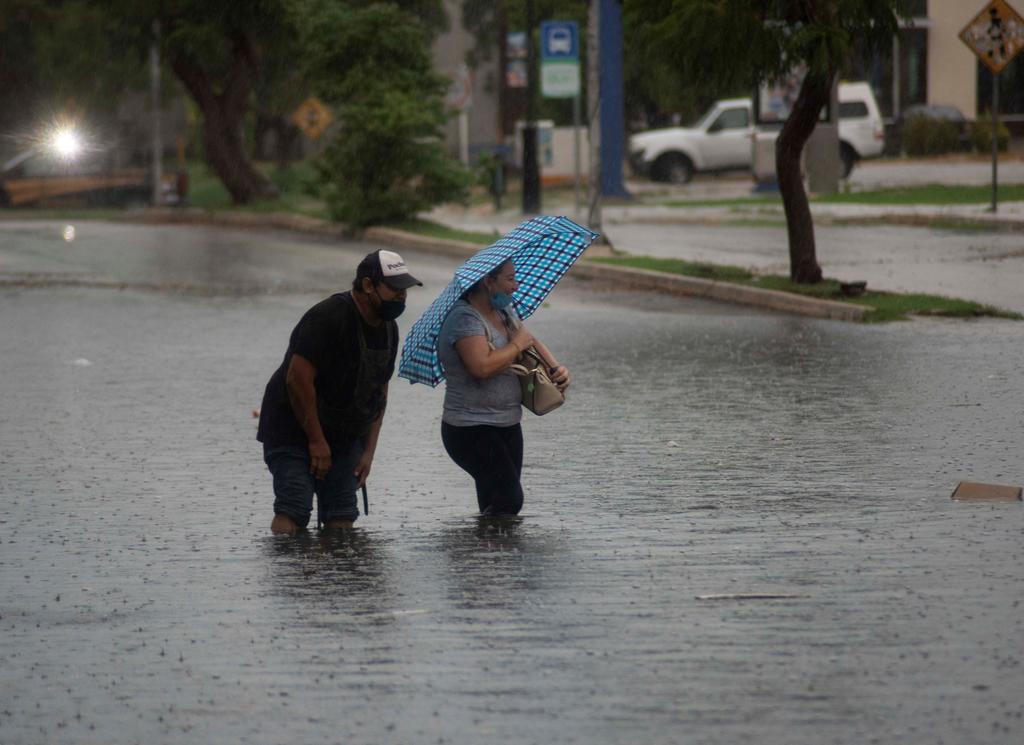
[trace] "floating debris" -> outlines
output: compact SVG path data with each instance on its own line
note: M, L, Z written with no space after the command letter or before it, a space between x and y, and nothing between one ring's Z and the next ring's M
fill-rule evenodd
M800 598L800 595L780 593L723 593L719 594L709 594L697 595L696 599L704 601L729 600L762 600L785 599L793 599Z

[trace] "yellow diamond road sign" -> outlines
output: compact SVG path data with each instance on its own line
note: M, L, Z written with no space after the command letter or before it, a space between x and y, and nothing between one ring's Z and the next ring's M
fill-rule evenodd
M312 140L317 140L321 136L333 119L329 110L317 97L309 97L301 104L292 115L292 121Z
M998 74L1024 47L1024 19L1004 0L993 0L960 32L960 37L992 72Z

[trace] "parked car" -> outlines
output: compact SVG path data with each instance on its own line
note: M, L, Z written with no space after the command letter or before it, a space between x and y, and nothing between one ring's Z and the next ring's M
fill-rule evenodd
M752 104L749 98L718 100L692 127L675 127L638 133L630 138L629 154L631 166L637 175L674 183L687 183L696 172L709 172L751 168L755 128L752 119ZM878 106L868 83L840 83L839 88L839 135L843 177L847 176L859 159L881 155L884 145L884 127Z
M79 205L92 206L119 206L150 203L152 194L150 176L146 169L115 169L108 166L102 158L88 155L72 160L61 159L44 150L29 149L0 165L0 207L57 206ZM164 204L177 202L173 178L167 182L163 190Z

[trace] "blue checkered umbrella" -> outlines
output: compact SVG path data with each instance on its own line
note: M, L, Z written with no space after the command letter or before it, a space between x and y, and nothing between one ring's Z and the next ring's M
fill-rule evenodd
M510 259L514 261L519 286L513 297L513 305L520 318L526 319L538 308L560 279L598 235L564 217L543 216L527 220L492 245L478 252L457 269L451 282L409 331L404 344L398 374L412 383L424 383L436 387L445 377L438 357L437 342L439 331L448 313L465 291L491 271Z

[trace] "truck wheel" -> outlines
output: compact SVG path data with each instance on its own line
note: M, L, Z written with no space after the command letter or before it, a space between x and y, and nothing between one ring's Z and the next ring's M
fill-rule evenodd
M660 157L655 163L654 172L656 180L677 184L686 184L692 179L694 172L693 164L688 157L677 153L670 153Z
M846 143L841 143L840 146L841 173L841 177L845 179L848 178L858 160L858 156L851 146Z

